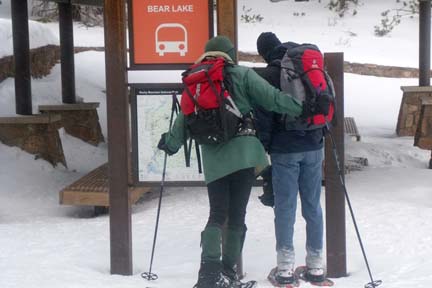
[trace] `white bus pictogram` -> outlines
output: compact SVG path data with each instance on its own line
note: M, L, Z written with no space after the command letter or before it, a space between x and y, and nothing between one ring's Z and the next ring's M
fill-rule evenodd
M187 35L187 31L185 27L181 24L177 23L164 23L159 25L156 29L155 34L156 44L155 42L156 48L156 53L163 57L165 53L178 53L182 56L185 56L188 51ZM178 35L179 31L183 34L180 41L160 40L159 41L161 32L171 35Z

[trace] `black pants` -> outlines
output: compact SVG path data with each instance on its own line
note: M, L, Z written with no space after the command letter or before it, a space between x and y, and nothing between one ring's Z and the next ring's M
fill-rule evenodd
M224 225L227 218L228 218L228 227L235 229L245 227L245 221L246 209L250 195L252 186L255 180L254 167L240 170L207 184L210 206L210 213L207 225Z

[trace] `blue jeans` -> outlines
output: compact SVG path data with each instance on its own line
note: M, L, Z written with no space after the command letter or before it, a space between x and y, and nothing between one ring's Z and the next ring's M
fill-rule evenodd
M306 222L306 247L308 252L321 252L323 247L323 219L320 201L322 173L323 149L297 153L275 153L271 154L273 184L273 188L275 196L275 227L277 251L291 251L292 255L289 257L293 260L294 248L293 243L294 225L296 216L297 198L297 193L300 192L300 196L302 207L302 215Z

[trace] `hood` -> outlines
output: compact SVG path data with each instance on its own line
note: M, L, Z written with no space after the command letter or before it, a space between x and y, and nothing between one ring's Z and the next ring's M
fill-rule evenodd
M216 36L208 41L205 46L205 52L213 52L217 51L226 53L233 61L236 61L237 56L236 53L235 48L230 39L225 36Z

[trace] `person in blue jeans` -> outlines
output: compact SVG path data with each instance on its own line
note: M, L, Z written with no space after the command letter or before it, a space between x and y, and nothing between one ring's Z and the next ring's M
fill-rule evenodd
M272 186L274 194L274 206L277 261L276 280L281 284L288 284L294 282L295 251L293 243L294 227L296 218L297 200L297 195L300 195L302 215L306 221L306 264L307 268L306 277L312 282L322 282L325 278L323 260L323 218L320 200L322 177L323 145L324 132L322 128L304 131L298 130L286 130L280 114L260 109L255 110L257 133L266 150L270 154L272 166ZM273 32L264 32L257 38L257 48L259 53L269 65L258 73L271 84L280 90L280 61L287 49L299 45L293 42L282 43Z

